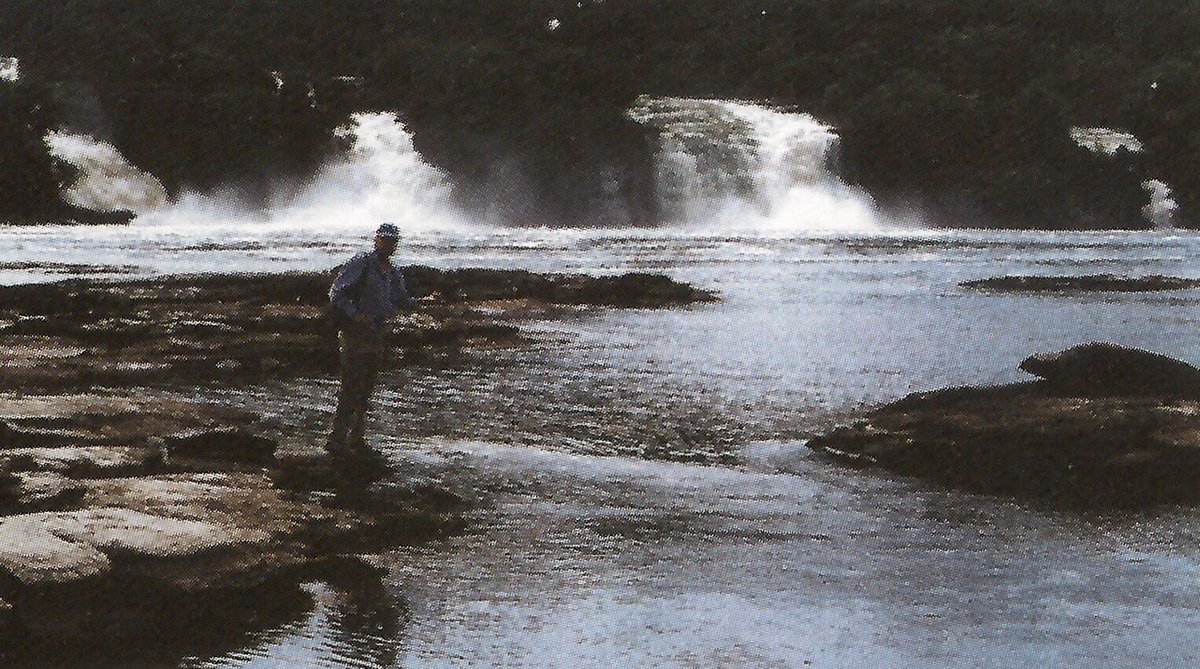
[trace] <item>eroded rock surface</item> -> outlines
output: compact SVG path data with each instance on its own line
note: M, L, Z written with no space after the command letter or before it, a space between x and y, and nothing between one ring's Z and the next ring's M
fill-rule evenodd
M320 486L336 486L339 474L321 463L276 463L266 437L252 433L257 416L213 404L100 395L0 397L0 417L26 435L20 442L36 441L37 430L54 437L55 445L0 448L0 494L0 577L1 623L30 639L75 644L137 640L164 624L147 612L183 606L199 616L207 597L280 596L295 589L302 578L317 577L331 565L402 542L447 531L458 523L457 515L423 502L415 496L394 496L371 507L353 500L328 505L312 494ZM167 443L200 450L220 443L221 457L208 459L209 468L173 474L158 455ZM280 486L284 466L326 467L303 489ZM146 471L140 458L154 452L157 466ZM230 462L262 464L258 468L226 469ZM354 481L354 495L365 496L366 483ZM218 617L228 614L217 609L202 615Z

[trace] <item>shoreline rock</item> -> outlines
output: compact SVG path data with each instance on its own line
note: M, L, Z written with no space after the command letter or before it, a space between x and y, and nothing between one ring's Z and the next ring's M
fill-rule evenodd
M1148 369L1168 367L1189 374L1190 365L1155 353L1095 342L1052 355L1033 356L1031 360L1053 361L1051 368L1037 368L1051 378L1002 386L958 387L913 394L868 413L862 420L809 441L808 447L855 467L876 467L971 491L1047 501L1073 508L1137 508L1173 503L1200 504L1200 401L1193 390L1183 393L1176 377L1163 377L1160 386L1150 383L1151 376L1134 377L1128 386L1120 386L1117 375L1090 375L1095 369L1134 369L1142 361Z
M12 632L4 638L77 648L100 644L119 650L123 642L139 652L160 633L175 635L154 618L154 610L203 610L205 616L238 616L241 612L204 608L203 599L235 598L250 606L257 597L285 597L305 580L344 570L341 563L400 544L418 542L455 531L463 525L461 499L402 489L372 490L372 473L338 471L318 457L277 453L272 440L255 434L257 415L215 404L109 396L64 395L0 396L0 418L15 429L52 423L57 434L72 436L72 442L36 448L37 456L14 468L12 462L32 447L0 448L0 612L0 627ZM309 471L303 487L288 485L298 469ZM22 650L0 642L0 659ZM153 464L117 459L131 454L151 459ZM188 456L181 462L168 454L178 451Z

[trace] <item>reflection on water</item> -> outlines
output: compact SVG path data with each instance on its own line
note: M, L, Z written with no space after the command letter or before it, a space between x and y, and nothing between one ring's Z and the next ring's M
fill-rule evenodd
M324 583L309 583L303 588L312 598L313 610L303 619L253 634L242 649L229 653L205 658L187 657L178 662L180 668L211 669L230 667L347 667L370 669L394 666L398 640L404 632L407 613L391 594L380 588L365 590L341 590Z
M1198 619L1194 550L1166 558L1158 550L1186 545L1198 527L1191 514L1165 519L1093 518L1054 514L1000 500L924 489L919 483L852 474L812 457L798 444L765 443L748 446L739 467L711 467L550 453L478 443L453 442L427 448L422 458L441 457L448 480L482 480L502 494L475 534L395 554L395 583L412 600L413 618L400 666L561 666L730 667L825 666L1009 666L1064 665L1125 666L1132 657L1151 662L1195 654L1187 642ZM786 463L790 473L780 474L773 463Z

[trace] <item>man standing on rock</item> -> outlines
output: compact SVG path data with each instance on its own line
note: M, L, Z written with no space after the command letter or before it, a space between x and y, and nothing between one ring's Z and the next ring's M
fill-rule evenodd
M374 235L374 249L358 254L343 266L330 290L330 299L339 331L340 361L340 388L337 408L326 450L335 455L368 455L368 450L364 438L364 425L377 377L385 352L385 328L387 321L402 310L414 310L418 303L409 293L403 275L390 261L398 243L399 229L391 223L383 223Z

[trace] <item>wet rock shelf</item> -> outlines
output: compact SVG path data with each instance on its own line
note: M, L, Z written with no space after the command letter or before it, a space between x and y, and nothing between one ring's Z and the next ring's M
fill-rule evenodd
M274 432L257 414L232 406L189 399L200 384L229 387L265 379L329 373L336 369L336 337L323 316L331 274L177 276L115 281L76 279L46 284L0 287L0 631L0 661L33 667L72 653L83 664L97 653L177 653L203 635L221 636L294 614L306 604L299 584L310 579L379 579L370 556L398 544L424 541L462 528L464 501L449 491L384 480L378 463L331 463L320 446ZM387 333L396 357L522 344L521 322L602 306L656 308L711 301L715 296L660 276L549 276L514 270L442 270L414 267L405 271L423 307Z
M1055 354L1032 355L1021 368L1041 376L1040 380L1000 386L950 388L914 394L872 411L857 422L809 441L809 447L855 467L877 467L973 491L1044 500L1072 507L1125 508L1170 503L1200 503L1200 388L1192 383L1200 374L1195 367L1159 354L1102 343L1089 343Z

